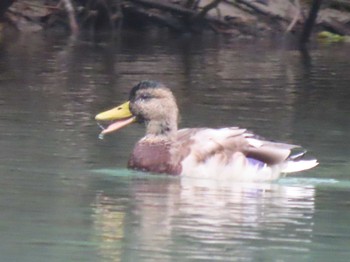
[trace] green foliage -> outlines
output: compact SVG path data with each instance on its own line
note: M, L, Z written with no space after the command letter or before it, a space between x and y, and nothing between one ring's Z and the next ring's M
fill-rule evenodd
M338 34L332 33L327 31L323 31L318 34L318 39L323 42L330 43L345 42L349 41L349 37L340 35Z

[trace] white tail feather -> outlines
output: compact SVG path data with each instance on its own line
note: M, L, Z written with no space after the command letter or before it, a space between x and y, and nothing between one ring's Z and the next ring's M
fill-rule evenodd
M302 171L310 169L318 165L319 164L316 159L311 159L313 160L306 160L290 161L286 162L286 165L282 170L283 173L289 173Z

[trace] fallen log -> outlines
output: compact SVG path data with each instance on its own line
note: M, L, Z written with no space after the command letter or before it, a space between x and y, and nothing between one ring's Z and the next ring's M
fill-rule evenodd
M47 0L23 0L19 1L9 0L2 0L0 4L0 12L5 3L14 2L7 14L20 30L28 30L29 26L23 26L23 24L30 23L41 29L48 29L59 26L75 34L84 29L97 30L101 28L108 28L113 31L118 28L129 23L140 28L149 22L157 26L166 27L177 32L201 32L208 29L218 33L230 34L234 35L263 36L271 32L298 32L305 23L303 34L304 40L308 33L305 28L310 27L310 22L304 20L303 11L309 9L299 0L290 1L284 0L151 0L51 0L51 6L46 5ZM317 21L316 25L335 33L348 36L350 29L350 12L344 12L334 9L330 12L323 8ZM327 7L334 2L340 2L345 9L350 0L330 0Z
M140 16L150 21L155 22L163 26L165 26L172 29L176 31L181 31L183 30L183 26L178 20L173 17L166 14L164 14L158 13L153 10L148 10L144 8L131 3L124 5L124 9L127 11Z
M280 15L273 12L265 5L261 3L249 0L236 0L236 2L247 6L248 7L254 10L256 13L261 14L267 16L271 18L285 21L289 21L290 20Z
M333 19L329 19L331 20L326 20L321 22L321 25L326 29L334 33L341 35L350 35L350 28L342 23L339 22Z
M142 5L149 8L155 8L163 11L167 11L172 12L178 15L195 15L196 13L195 11L181 6L180 5L168 3L164 1L164 2L157 1L151 0L134 0L129 2L132 2Z
M195 6L191 4L190 6L196 9L191 9L175 4L151 0L133 0L124 4L124 9L132 9L136 13L143 16L145 18L149 18L149 20L158 23L163 26L167 26L171 29L178 31L187 31L198 32L204 29L204 28L207 23L207 26L215 31L216 26L227 26L231 25L227 21L211 16L207 16L207 13L218 5L223 0L215 0L199 10L197 3ZM164 12L166 14L161 14L160 12ZM173 14L168 16L167 13ZM157 9L157 12L153 11Z

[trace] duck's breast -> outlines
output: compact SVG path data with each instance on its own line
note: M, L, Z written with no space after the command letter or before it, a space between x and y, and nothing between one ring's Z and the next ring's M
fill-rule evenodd
M133 151L129 159L128 166L129 168L137 170L145 171L153 173L164 173L172 175L179 175L181 172L181 166L177 163L173 163L170 152L170 145L164 142L150 143L152 142L138 142L135 146Z

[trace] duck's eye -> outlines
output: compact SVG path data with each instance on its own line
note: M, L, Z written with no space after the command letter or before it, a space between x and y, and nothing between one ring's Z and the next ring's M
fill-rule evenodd
M146 101L152 98L152 96L148 94L141 94L139 97L140 100Z

